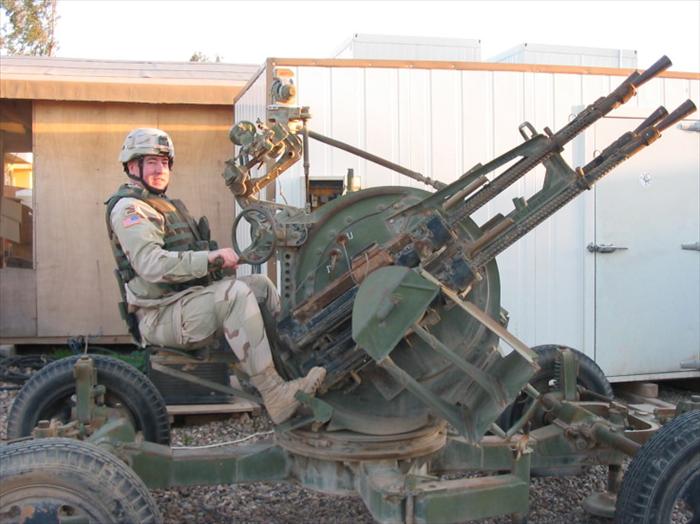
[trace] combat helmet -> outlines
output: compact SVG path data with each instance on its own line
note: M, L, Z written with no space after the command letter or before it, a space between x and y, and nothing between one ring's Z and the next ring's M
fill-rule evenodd
M160 129L152 128L138 128L131 131L126 137L119 154L119 161L123 164L135 159L148 155L167 156L172 164L175 154L173 142L168 134Z
M172 168L175 154L174 145L170 137L166 132L156 128L137 128L128 133L125 139L119 154L119 160L122 164L125 172L129 177L139 181L145 185L143 178L143 157L148 155L167 156L170 168ZM127 163L132 160L139 160L139 178L130 174ZM147 189L155 193L163 192L146 185Z

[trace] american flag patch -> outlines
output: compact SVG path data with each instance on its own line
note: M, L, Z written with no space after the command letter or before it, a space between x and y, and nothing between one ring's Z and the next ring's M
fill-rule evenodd
M123 227L127 228L137 224L141 223L142 219L142 217L138 214L134 213L129 215L124 218L123 223Z

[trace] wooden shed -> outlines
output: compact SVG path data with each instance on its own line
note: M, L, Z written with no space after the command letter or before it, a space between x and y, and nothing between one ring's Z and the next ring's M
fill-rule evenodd
M136 127L159 127L171 134L177 154L169 193L184 198L194 216L206 214L212 225L212 235L224 245L230 245L230 227L234 212L234 201L220 178L225 160L233 153L227 134L232 121L232 100L258 67L240 64L106 61L4 56L0 58L0 156L3 160L2 221L0 264L0 344L61 343L71 336L90 335L98 343L116 343L130 340L117 311L118 291L113 274L114 263L106 235L103 202L126 178L116 157L127 132Z

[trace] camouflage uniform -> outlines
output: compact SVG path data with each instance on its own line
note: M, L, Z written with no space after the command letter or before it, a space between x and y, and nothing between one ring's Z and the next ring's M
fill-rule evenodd
M166 132L153 128L137 128L127 135L119 156L126 175L138 183L124 185L107 202L107 226L120 282L124 284L124 301L119 306L132 334L137 337L135 314L142 343L188 349L205 345L217 335L223 333L253 385L259 391L270 418L278 424L290 418L299 406L296 393L314 394L323 382L326 372L322 367L314 367L303 377L288 381L283 380L275 369L257 300L263 301L272 314L279 312L279 299L272 283L264 276L256 276L219 280L215 272L210 274L209 257L213 253L224 260L224 267L235 267L235 258L231 248L218 250L208 237L206 225L196 223L182 203L165 196L174 159L174 145Z
M126 285L127 301L139 320L139 329L144 342L153 345L189 349L204 346L222 333L249 375L255 375L273 363L258 304L263 301L271 313L276 314L280 307L278 295L271 281L263 275L252 275L239 278L227 278L205 286L197 285L176 291L178 285L208 275L208 251L170 251L163 249L165 234L163 215L140 199L127 197L119 200L110 213L111 227L136 274Z

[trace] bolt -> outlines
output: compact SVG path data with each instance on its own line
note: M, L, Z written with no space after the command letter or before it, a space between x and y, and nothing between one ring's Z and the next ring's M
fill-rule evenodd
M48 429L50 426L50 421L45 419L44 420L40 420L38 423L38 428L41 429Z

